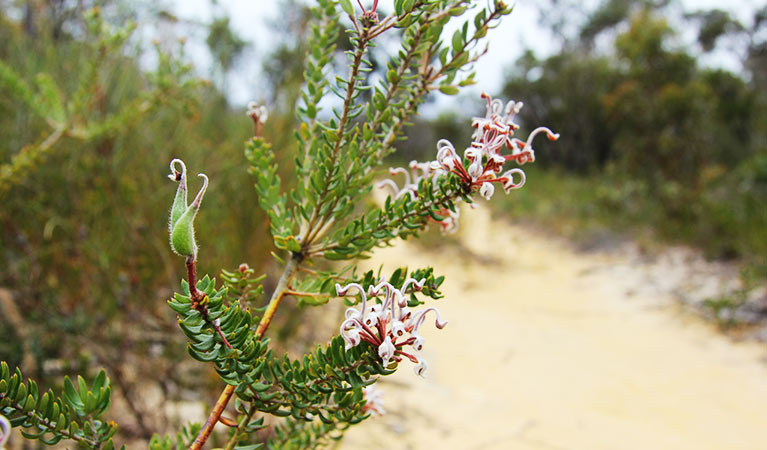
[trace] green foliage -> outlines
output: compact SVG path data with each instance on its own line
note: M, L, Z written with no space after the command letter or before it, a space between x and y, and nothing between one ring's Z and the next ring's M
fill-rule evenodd
M216 177L215 189L207 194L204 218L198 216L194 225L217 234L217 239L198 242L205 251L207 267L234 267L246 260L262 271L268 264L269 244L265 216L260 210L243 167L242 143L252 132L246 116L230 107L222 94L192 75L188 59L174 39L152 48L136 34L122 44L100 38L121 30L130 19L113 15L129 9L105 7L102 13L87 20L103 22L103 30L84 29L85 18L74 10L60 34L55 37L49 31L50 4L37 2L33 12L35 33L10 17L11 9L0 14L0 67L5 81L0 81L0 168L10 174L14 159L34 156L0 188L3 206L0 210L0 287L20 313L16 319L1 305L0 334L9 345L0 345L0 359L23 367L25 373L45 385L55 385L64 374L84 373L93 365L105 367L121 397L132 400L137 409L124 411L134 424L120 429L120 439L150 438L157 413L141 397L160 386L164 395L192 385L204 386L208 372L177 370L189 358L183 347L184 337L171 325L173 316L165 304L184 267L167 251L168 233L157 224L167 223L169 183L156 161L182 157L196 168L204 163L208 173ZM140 68L137 56L158 58L150 73ZM48 140L58 123L69 124L57 139ZM273 114L273 125L287 121ZM45 141L47 150L41 154L37 151ZM61 122L59 103L65 115Z
M258 320L251 313L243 308L239 299L228 305L225 302L227 288L216 290L215 279L210 279L206 276L198 282L197 288L203 295L201 300L192 300L188 283L182 282L183 294L177 292L174 298L167 303L179 316L179 325L190 341L188 351L193 358L202 362L213 362L217 371L224 381L230 384L237 384L252 370L255 360L265 353L268 341L261 342L252 332L251 327Z
M21 372L17 367L13 373L6 362L0 362L0 414L7 417L13 427L23 426L22 434L25 438L38 440L46 445L54 445L63 439L75 440L81 447L95 449L114 449L112 438L118 427L112 422L106 422L99 418L109 408L111 391L109 380L103 370L99 371L90 388L82 377L77 376L77 388L69 378L65 377L61 397L55 395L51 390L41 393L37 383L31 379L24 382Z
M403 196L395 201L388 197L383 207L375 209L355 220L332 236L330 243L323 247L322 251L325 258L332 260L345 260L364 256L366 252L377 246L385 245L395 238L406 238L417 235L431 222L441 222L446 218L444 210L454 211L456 207L454 198L462 198L471 201L455 176L440 178L435 187L431 179L422 180L418 190L426 195L417 197Z
M394 149L393 145L428 94L434 90L451 95L473 82L472 63L485 51L476 49L483 36L511 9L496 0L460 26L447 43L440 40L445 26L473 6L470 1L396 1L394 14L379 20L374 10L355 15L351 3L320 0L312 12L303 87L299 98L295 174L289 186L283 186L277 156L266 138L257 135L246 143L245 153L262 209L267 213L275 247L287 254L286 259L274 255L285 267L270 300L259 319L241 301L206 276L191 291L187 285L169 303L189 341L189 352L197 361L210 362L238 397L236 426L227 447L258 444L252 433L264 425L252 419L257 411L288 419L278 423L267 445L271 448L303 448L321 446L340 436L344 430L368 417L363 389L379 376L391 374L403 356L419 364L421 373L427 365L418 357L403 353L392 360L395 351L384 322L379 325L378 336L366 335L368 341L352 343L341 336L296 360L267 347L270 341L261 337L284 296L296 297L299 305L323 305L336 296L339 283L361 282L360 288L373 290L381 281L370 271L356 277L353 263L342 270L323 270L328 261L357 259L397 238L415 237L430 223L440 223L456 210L456 200L471 202L476 190L453 174L421 179L413 194L388 198L382 207L360 212L362 197L369 192L376 169ZM435 277L432 267L409 273L404 267L391 274L387 296L407 283L410 289L397 295L409 296L400 307L423 304L414 293L419 289L434 300L442 297L439 289L445 277ZM386 74L374 85L365 74L374 69L368 55L377 38L393 28L400 28L402 46L383 65ZM353 23L349 34L348 76L328 74L341 30L338 18L343 11ZM399 322L400 335L412 332L413 336L399 345L412 345L419 338L416 322ZM330 114L322 114L320 105L334 95L338 99ZM390 356L383 358L383 346L376 339L391 345ZM229 285L237 285L228 271ZM320 264L318 271L305 266Z
M249 375L248 383L238 387L235 392L242 400L254 404L259 411L270 413L278 417L291 417L296 420L310 421L315 420L328 424L332 423L349 425L359 423L369 415L362 410L365 403L361 388L371 383L373 376L390 374L394 371L382 366L375 349L369 345L357 346L345 351L343 338L338 336L326 347L318 346L314 352L306 355L300 360L292 360L287 357L275 357L271 351L261 356L257 366Z
M261 283L266 277L265 275L255 276L255 271L243 263L236 271L230 272L226 270L222 270L221 277L226 288L227 300L231 303L238 300L245 306L254 304L263 295L263 287Z
M276 417L266 444L272 448L316 448L340 437L345 429L371 416L367 388L380 377L393 373L401 361L410 360L420 375L428 367L422 358L404 351L421 351L424 340L417 332L429 312L435 314L438 329L447 324L433 307L414 312L407 310L425 302L415 292L439 300L444 279L429 267L411 272L401 267L386 280L370 271L357 276L354 260L367 257L373 248L418 235L429 224L451 219L459 200L470 203L482 184L444 167L413 186L410 195L389 196L382 207L370 207L364 200L385 157L393 152L395 144L430 93L452 95L474 82L473 64L485 51L481 44L488 31L512 10L499 0L486 3L463 0L397 0L393 14L380 18L377 11L357 11L351 2L319 0L312 12L303 83L297 107L295 170L288 179L283 158L271 150L275 141L264 124L267 115L256 116L255 136L246 143L245 156L266 221L259 215L244 215L269 228L284 271L276 283L254 275L255 271L242 264L236 272L222 272L223 286L205 274L198 282L196 230L213 250L202 249L200 266L216 264L216 253L234 257L246 251L226 245L235 241L223 226L221 209L206 210L192 229L208 181L188 206L186 168L179 158L171 160L171 179L180 182L171 206L169 227L172 250L186 257L187 281L167 302L185 336L191 358L212 365L227 387L204 426L189 425L174 436L153 436L150 449L192 448L206 439L218 421L232 428L226 448L260 448L265 414ZM97 20L88 29L101 38L76 45L97 54L86 62L75 89L52 82L56 76L38 76L34 88L12 64L0 68L6 89L21 97L16 100L29 109L39 108L38 119L60 133L47 148L72 139L87 143L104 139L129 139L116 132L135 122L145 124L143 115L151 111L172 120L177 111L194 108L186 100L200 84L188 78L188 66L167 55L161 56L156 74L144 76L135 71L136 77L152 86L148 92L137 90L138 112L118 105L92 110L110 69L107 61L123 44L128 31L113 31ZM295 360L263 336L284 299L296 297L299 305L320 305L345 294L353 281L371 310L351 308L340 334ZM79 391L67 380L64 397L87 432L114 431L97 421L110 391L101 372L90 394L78 378ZM159 126L149 133L153 146L162 141L166 159L183 144L206 146L229 128L215 118L221 109L202 118L207 130L169 146ZM207 41L226 70L243 44L229 34L227 21L217 20ZM384 34L397 36L400 46L380 67L385 68L381 78L367 76L375 68L369 53ZM158 258L144 247L150 239L134 229L135 250L125 234L119 234L117 258L128 258L132 251L154 260ZM211 196L242 209L242 189L227 186L225 176L221 187L211 184ZM348 36L347 75L339 75L334 65L342 31ZM113 310L112 324L128 316L137 292L128 292L126 301ZM136 170L132 193L147 192L155 185L140 178L144 172ZM234 392L236 418L219 417ZM101 179L97 170L90 179L109 187L118 183L113 177ZM151 200L118 203L121 213ZM267 305L261 305L264 284L273 289ZM37 180L50 173L42 166L28 175ZM373 332L362 320L381 314ZM456 159L457 166L473 158L481 166L483 155ZM351 264L339 271L332 263L347 259ZM340 18L346 14L352 27L343 31ZM445 39L444 30L458 24L455 32ZM114 277L115 271L107 260L103 269ZM87 325L89 304L80 310ZM144 158L155 162L161 155L156 152ZM86 189L85 195L96 196L97 189ZM166 268L171 282L176 271ZM323 105L332 105L331 111L321 111Z
M459 70L469 66L484 51L471 51L491 27L510 10L499 2L494 3L491 10L482 9L474 21L466 21L449 46L440 41L443 26L455 15L461 15L469 1L409 3L401 3L395 24L403 29L402 49L386 62L386 77L376 86L364 86L362 74L370 69L370 64L364 57L374 38L382 32L375 28L362 28L350 39L354 50L347 53L351 65L348 78L337 77L334 85L328 84L317 61L327 60L328 56L318 50L321 44L334 41L337 24L330 20L324 34L317 29L311 41L306 76L307 83L302 95L304 106L299 107L299 117L302 121L297 134L300 152L296 162L303 180L288 197L296 203L292 213L293 222L300 222L298 234L302 241L289 239L296 227L272 225L275 230L282 230L282 234L275 235L276 246L294 251L299 247L314 252L323 252L323 244L313 246L336 223L345 219L354 212L354 205L369 189L373 174L371 170L393 151L392 145L430 90L437 86L453 88L470 84L474 74L459 75ZM324 94L326 88L343 100L341 112L334 110L334 117L324 123L317 120L317 104ZM370 101L358 103L358 99L370 89ZM348 237L353 239L365 230L349 230ZM329 257L339 259L340 251L326 253ZM361 123L353 120L364 113L367 120ZM327 11L328 4L321 3L318 11ZM469 34L469 23L476 23L474 32ZM408 222L405 226L420 228L419 224ZM404 215L410 219L410 210ZM363 248L373 248L364 243Z
M255 187L258 194L259 204L270 218L271 230L277 248L285 250L300 251L300 246L291 233L292 229L288 226L286 206L286 195L281 193L281 180L278 174L274 155L269 144L259 137L254 137L246 145L245 155L250 165L249 172L259 177Z
M180 450L187 449L190 447L201 428L200 423L192 423L185 426L173 436L163 436L153 435L149 443L149 450Z
M117 29L110 28L102 18L99 9L92 9L85 18L87 34L85 38L87 57L84 61L85 66L78 69L79 78L72 91L67 92L66 86L57 85L52 75L44 72L35 75L35 90L10 66L0 60L0 88L12 95L45 122L52 130L46 139L25 147L8 162L0 166L0 195L4 196L14 185L19 183L33 167L42 163L57 141L64 137L86 141L92 141L114 133L136 123L140 117L165 100L171 88L182 89L188 87L190 82L183 79L189 68L167 58L153 78L158 83L155 87L130 100L126 101L113 111L100 111L96 103L99 92L95 89L105 65L110 62L110 55L121 52L134 27L130 25Z

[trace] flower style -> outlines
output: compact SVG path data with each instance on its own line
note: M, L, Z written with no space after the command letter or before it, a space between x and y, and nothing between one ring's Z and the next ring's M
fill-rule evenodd
M363 388L363 394L366 401L365 405L363 407L363 411L370 412L371 416L381 416L386 414L383 403L383 394L381 390L377 389L377 384L375 383Z
M389 170L390 175L404 174L405 178L405 182L402 188L399 188L397 184L393 180L389 179L384 180L378 183L376 187L381 188L387 187L391 190L393 198L397 199L405 195L410 195L411 198L415 198L417 194L418 181L420 181L419 177L414 177L416 182L412 183L411 175L407 170L401 167L391 168Z
M367 293L359 283L350 283L343 287L336 283L336 291L339 296L346 296L352 287L358 291L362 299L360 310L351 307L346 310L345 319L339 329L348 349L358 345L363 341L375 346L384 366L388 367L391 361L400 362L404 356L417 365L414 372L423 377L427 366L425 360L405 351L405 346L411 346L416 353L422 351L425 339L417 332L425 320L428 312L432 311L436 314L435 326L441 330L448 322L442 320L439 312L434 306L415 313L409 310L405 294L411 286L413 290L420 291L426 279L418 281L410 277L403 284L402 288L397 289L385 280L376 285L369 287ZM368 295L375 297L384 293L384 301L368 306Z
M435 181L446 172L440 168L433 168L430 162L420 162L413 160L408 165L409 170L401 167L391 168L389 170L390 175L404 174L405 181L401 189L392 179L387 179L382 181L377 184L378 189L388 187L394 199L398 199L404 195L410 195L411 199L415 199L418 195L418 188L421 180L430 177Z

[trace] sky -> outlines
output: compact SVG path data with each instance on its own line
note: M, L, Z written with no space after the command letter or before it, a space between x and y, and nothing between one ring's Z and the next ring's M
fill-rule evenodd
M279 2L267 0L218 0L214 6L210 0L171 0L171 9L177 17L195 23L207 23L217 14L225 13L229 16L231 25L235 32L251 44L240 63L227 79L228 96L235 105L243 105L251 100L262 100L264 86L259 59L270 51L275 42L273 30L280 17ZM528 48L532 49L538 57L544 57L556 49L555 39L538 24L538 13L535 0L518 0L512 14L504 19L499 27L489 32L489 52L476 64L478 84L472 88L478 96L479 91L498 92L501 88L505 74L513 62ZM725 10L746 23L750 23L753 12L765 0L682 0L682 8L686 11L717 8ZM184 31L189 33L189 52L204 75L212 74L212 62L204 45L205 31L203 27L187 27ZM701 59L702 64L739 70L738 56L724 50ZM681 37L682 43L694 43L695 35L692 29ZM457 108L449 99L438 104L440 107ZM585 0L585 5L596 5L600 0ZM381 5L389 6L394 0L381 0Z

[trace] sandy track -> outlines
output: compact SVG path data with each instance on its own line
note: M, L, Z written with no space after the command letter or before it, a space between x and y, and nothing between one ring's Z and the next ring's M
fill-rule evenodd
M447 278L439 308L450 323L444 330L421 328L427 340L424 352L430 366L426 381L415 376L407 361L396 374L380 382L389 414L350 429L341 447L345 449L644 449L767 449L767 347L754 343L734 343L694 316L683 313L671 296L674 286L662 287L663 275L648 286L645 270L620 255L579 253L540 234L489 220L487 211L482 209L462 215L462 247L427 250L406 243L378 252L373 260L389 269L405 264L412 268L432 265Z

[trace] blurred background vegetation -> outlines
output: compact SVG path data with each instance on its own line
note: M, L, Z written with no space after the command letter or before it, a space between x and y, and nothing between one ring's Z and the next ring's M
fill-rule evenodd
M563 39L559 52L541 61L529 53L519 59L510 72L503 93L526 101L523 118L535 119L535 123L552 124L563 137L556 145L548 145L538 161L546 173L530 177L531 188L509 200L509 206L516 214L565 215L597 223L614 230L633 233L642 230L654 238L695 245L705 250L711 258L743 258L767 275L767 77L767 6L755 11L751 24L740 23L724 11L698 11L686 15L680 24L666 20L668 5L642 1L610 0L593 12L573 37ZM719 50L740 55L740 69L736 72L700 66L698 57ZM679 46L679 34L692 30L698 34L696 47Z
M0 357L41 381L104 366L115 382L126 416L120 424L125 435L143 439L171 423L157 405L167 398L187 398L188 387L207 379L214 397L218 386L212 373L187 360L182 338L164 301L179 284L184 266L168 249L165 223L174 185L165 179L170 158L183 157L192 173L204 170L212 180L197 227L217 239L201 239L200 272L214 274L221 268L233 269L244 261L260 272L269 272L271 245L265 216L258 209L251 178L244 169L243 143L253 132L249 117L226 100L226 77L249 44L233 31L224 13L201 25L216 68L210 82L199 79L173 30L180 19L156 5L141 2L32 0L0 2L0 247ZM525 101L522 123L546 124L563 136L557 144L536 143L538 160L528 173L526 188L505 197L500 208L515 219L541 224L577 239L614 234L696 246L713 258L738 259L760 284L767 278L767 9L756 10L747 24L719 10L698 11L670 21L665 11L676 3L633 0L608 0L587 12L574 0L541 1L542 23L558 38L557 51L542 59L528 51L510 67L502 91L491 95ZM275 148L292 148L293 106L301 79L302 36L307 16L299 1L286 1L276 46L262 57L268 84L258 89L273 109L265 133ZM450 138L458 148L470 142L469 116L453 113L420 120L401 144L400 161L433 159L437 139ZM702 66L700 56L717 51L735 52L741 60L736 72ZM128 22L151 23L167 33L154 47L140 33L121 28ZM587 17L573 33L568 13L575 8ZM695 46L680 45L679 35L692 29L698 34ZM287 313L282 335L292 333L300 315ZM484 106L473 96L459 100L478 115ZM290 167L290 154L282 154L285 170ZM136 393L154 391L155 401ZM45 142L59 130L50 148Z

